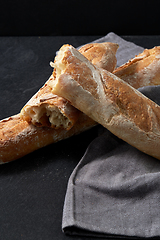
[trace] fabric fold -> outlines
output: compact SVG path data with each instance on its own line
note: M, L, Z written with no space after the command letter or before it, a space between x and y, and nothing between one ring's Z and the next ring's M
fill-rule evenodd
M93 140L87 149L83 157L78 164L71 175L68 183L64 205L62 224L62 229L65 234L84 236L115 238L126 238L133 239L145 237L156 237L160 236L160 210L159 206L160 198L160 161L141 152L115 136L101 126L97 126L102 134ZM121 65L144 49L122 39L114 33L110 33L104 37L96 41L111 41L119 44L120 53L117 52L118 65ZM160 99L159 94L160 90L160 86L151 86L138 89L144 94L158 104L160 104Z
M124 142L113 135L106 130L104 130L105 132L91 143L82 159L73 172L69 180L68 187L65 200L63 216L63 223L62 227L64 232L70 234L97 236L110 236L147 237L160 236L160 231L159 226L160 222L159 218L160 214L159 204L160 200L159 191L160 193L160 162L157 160L143 153Z

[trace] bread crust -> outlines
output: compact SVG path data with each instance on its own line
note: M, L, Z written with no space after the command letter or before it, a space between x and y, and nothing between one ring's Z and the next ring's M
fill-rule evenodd
M0 163L4 163L12 161L22 157L32 152L45 146L67 138L80 133L91 128L97 124L97 123L81 112L72 106L67 100L52 93L49 84L54 78L54 71L48 81L44 85L28 102L24 107L20 113L16 115L0 121ZM79 51L84 51L85 55L89 57L92 62L96 58L95 64L101 58L95 57L99 54L103 59L102 63L105 67L114 69L116 65L116 60L115 55L118 45L110 43L106 44L87 44L87 49L89 46L90 50L89 51L84 47ZM45 114L45 110L43 115L40 116L40 121L36 121L32 123L30 114L26 114L27 110L33 114L33 110L39 114L39 108L48 108L52 111L57 111L59 117L53 125L48 120ZM107 63L109 60L108 55L110 55L110 59L113 59L114 66L110 66L110 62L107 67ZM101 50L94 55L91 53L96 49L94 48ZM65 125L61 122L63 121L67 124Z
M42 125L48 127L40 127L34 126L30 123L30 119L21 119L20 114L11 117L0 121L0 162L3 163L13 161L49 144L59 141L86 130L96 125L97 123L70 105L64 98L56 96L52 93L48 82L52 81L55 71L46 83L28 103L32 105L31 106L35 104L38 107L46 103L48 104L52 103L50 100L54 100L53 101L53 105L62 110L65 117L65 112L63 106L68 103L67 109L69 110L66 114L72 124L68 128L74 127L67 132L62 126L60 129L51 129L50 123L44 120ZM108 121L111 125L106 127L119 136L127 135L121 139L128 138L132 135L132 142L137 139L137 134L139 134L139 149L145 152L148 145L151 147L148 149L147 153L153 156L153 152L157 152L159 139L159 132L156 130L159 129L159 111L155 111L155 106L146 105L146 110L142 112L144 107L141 101L136 104L133 100L132 106L128 104L128 97L132 101L132 95L128 95L128 91L124 91L119 85L115 85L114 75L112 75L109 80L109 75L102 70L98 74L102 81L106 81L108 88L106 88L106 83L103 83L103 88L101 88L101 93L97 93L96 88L101 86L95 82L90 75L93 71L93 68L88 71L88 75L83 76L83 81L81 83L85 91L89 91L97 102L100 95L104 97L102 93L102 89L104 89L106 95L111 96L108 100L110 107L116 102L116 106L112 110L115 114L115 116L110 116ZM142 53L138 55L127 63L118 68L113 73L136 88L148 85L155 85L160 84L159 81L159 57L160 47L156 47L149 50L147 49ZM96 65L96 59L97 61L97 66L104 67L104 66L99 65L100 59L95 57L94 53L97 45L87 44L79 50L83 55L88 54L88 59ZM117 105L123 114L118 116L116 113ZM78 77L77 70L74 68L74 77ZM131 125L130 121L126 116L133 120L135 125ZM112 47L113 54L113 63L114 61L115 53ZM138 110L141 109L140 113L135 109L139 104ZM88 78L87 84L84 80L85 76ZM97 117L99 117L103 114L97 112ZM103 48L99 53L103 56ZM68 67L68 75L72 69L70 65L70 71ZM131 131L126 131L128 125ZM143 141L145 137L147 143ZM159 159L159 155L154 156ZM146 77L150 80L145 81ZM89 111L95 110L95 107ZM121 129L119 128L119 124L121 124ZM117 47L115 44L115 52ZM147 69L146 74L145 73L145 69ZM97 70L93 72L96 74ZM126 113L125 109L128 109ZM124 113L125 119L123 116Z
M85 115L86 114L81 113L74 127L69 130L61 129L56 129L45 127L37 127L21 119L19 114L0 121L0 164L10 162L14 160L18 159L36 150L46 146L50 144L55 143L61 140L65 139L89 129L97 124L91 119Z
M68 102L68 101L63 98L56 95L51 92L51 88L49 86L49 82L54 79L53 75L51 75L49 79L44 85L27 103L22 109L21 112L21 118L26 121L30 122L34 125L38 127L49 127L57 129L59 128L63 128L68 130L74 125L77 120L79 116L79 111L71 105Z
M146 49L141 53L134 58L128 61L128 62L114 70L113 73L114 74L132 86L137 89L141 87L152 85L159 85L160 83L160 46L158 46L151 49Z
M105 70L96 67L83 56L75 49L71 46L67 47L63 46L63 50L65 53L61 61L65 66L64 70L52 84L52 92L66 98L74 106L105 127L117 136L143 152L148 154L160 160L160 106L155 103L146 97L137 90L113 74Z
M53 72L48 81L44 85L27 103L21 110L21 116L23 120L30 122L36 126L41 127L45 126L58 129L59 128L64 128L68 130L71 129L76 122L79 116L79 111L72 106L67 100L52 93L50 87L50 81L54 80L55 76ZM112 71L115 69L117 61L116 56L115 56L118 48L118 44L106 42L104 43L98 43L86 44L78 50L84 55L94 64L103 68L107 69L108 71ZM54 67L54 63L53 64Z
M93 64L98 67L108 70L109 72L113 72L113 71L116 67L117 62L116 53L118 49L119 45L115 43L107 42L103 42L105 43L93 43L87 44L83 46L79 49L79 52L82 54Z

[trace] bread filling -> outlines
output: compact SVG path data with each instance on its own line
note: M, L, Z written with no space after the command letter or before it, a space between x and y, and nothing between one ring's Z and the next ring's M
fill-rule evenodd
M61 128L69 129L71 124L70 120L64 115L59 111L58 107L54 106L47 105L43 104L45 105L37 106L33 106L32 108L28 107L27 109L27 107L23 109L22 117L23 119L31 122L35 125L40 127L43 126L51 127L56 129Z

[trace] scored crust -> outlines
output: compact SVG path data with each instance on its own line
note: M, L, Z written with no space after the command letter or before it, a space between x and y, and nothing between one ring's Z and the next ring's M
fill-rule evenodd
M52 93L49 86L49 82L54 79L54 71L53 74L41 89L32 97L19 114L0 121L0 163L4 163L12 161L22 157L38 149L50 144L67 138L80 133L91 128L97 124L96 122L72 106L63 98L56 95ZM115 49L115 44L111 44L112 45ZM106 50L104 53L109 54ZM112 53L112 57L116 58L115 57ZM34 122L34 126L31 122ZM101 45L99 43L99 48ZM107 63L104 61L105 65ZM87 51L84 52L87 54Z
M53 74L45 84L28 102L23 108L21 111L21 118L26 121L31 122L36 126L40 127L45 126L57 129L59 128L63 128L68 130L74 125L77 120L79 116L79 111L69 104L67 100L52 93L50 87L49 88L49 83L53 78Z
M89 129L98 124L84 114L82 112L78 119L73 127L69 130L61 129L57 129L45 127L37 127L30 123L21 119L19 114L0 121L0 164L9 162L20 158L36 150L46 146L52 143L55 143L61 140L65 139Z
M101 124L117 136L140 150L150 155L160 159L160 107L128 84L113 74L105 70L96 67L83 56L74 48L71 46L62 46L61 50L63 53L59 60L59 64L55 65L55 73L59 70L55 80L50 83L53 93L57 94L67 99L74 106L96 121ZM61 68L62 64L64 68Z
M67 59L65 59L65 65L63 62L66 49L65 47L62 55L59 59L53 74L46 83L29 102L40 119L44 125L50 127L36 127L21 118L20 114L0 121L0 163L10 162L26 155L31 152L50 144L61 140L84 131L98 124L87 116L73 107L63 98L52 93L48 83L52 82L53 76L56 75L56 71L62 62L63 71L68 74L69 80L73 81L70 72L73 67L68 68L68 73L66 70ZM159 152L156 150L159 149L159 110L155 112L155 105L144 105L141 98L135 102L132 96L126 88L124 92L124 85L120 86L119 78L116 85L116 82L113 75L109 76L105 71L98 72L97 69L89 65L91 69L84 68L87 73L87 82L82 81L82 76L85 77L78 68L73 72L77 82L79 76L81 75L81 85L75 86L75 82L69 91L74 89L74 94L80 97L75 105L81 104L91 115L94 110L96 118L101 118L104 113L100 105L101 111L97 111L95 101L105 101L108 94L107 102L108 104L106 108L109 114L106 119L102 118L103 122L108 118L108 128L117 135L123 138L132 138L132 146L135 139L138 142L140 150L145 151L148 147L147 153L159 159ZM119 76L130 84L138 88L147 84L152 85L159 84L159 51L160 47L156 47L150 50L146 50L127 63L116 69L114 73ZM88 53L88 59L96 65L95 60L97 59L97 66L99 59L94 56L93 52L97 46L88 44L79 49L84 55ZM51 129L51 122L48 122L48 119L39 115L43 112L44 105L50 117L50 106L55 114L55 119L57 112L59 118L54 122L55 126ZM68 131L62 128L70 129L72 125L68 122L62 120L65 118L64 107L67 103L73 110L73 119L71 113L70 109L67 116L70 116L70 121L74 124L73 128ZM83 88L87 91L87 95L84 96ZM42 124L35 121L36 125L40 126ZM62 68L60 68L59 76L62 73ZM62 114L60 114L60 106L62 109ZM54 105L50 105L52 99ZM83 58L84 63L83 68L86 63ZM133 120L135 126L131 124ZM149 80L145 81L146 76ZM79 86L82 91L78 90ZM63 126L64 122L67 125ZM144 101L146 102L146 97Z
M80 112L72 106L70 104L67 100L52 93L50 87L50 81L53 81L55 77L54 72L53 73L45 84L28 102L21 111L21 118L26 121L31 122L36 126L40 127L45 126L58 129L59 128L63 128L69 130L75 124L78 119ZM115 55L118 48L118 44L105 42L107 43L96 43L84 45L84 46L78 50L83 53L87 58L96 65L103 67L111 72L115 69L117 61ZM51 66L54 66L55 63L51 63Z
M92 64L98 67L108 70L109 72L113 72L114 68L115 69L117 62L116 53L118 49L119 45L115 43L107 42L103 42L105 43L95 43L87 44L83 46L79 49L79 52L85 56Z
M130 60L126 63L119 67L113 71L114 74L128 83L135 88L138 89L138 88L150 85L159 85L160 83L160 46L150 49L146 49L141 53L134 58Z

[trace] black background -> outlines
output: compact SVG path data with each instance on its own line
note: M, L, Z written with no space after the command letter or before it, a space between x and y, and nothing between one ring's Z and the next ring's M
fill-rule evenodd
M45 36L66 35L104 35L108 32L112 31L120 35L160 35L159 21L160 19L159 10L159 0L135 0L131 1L123 0L80 0L82 1L70 0L66 1L62 0L55 1L55 0L13 0L5 0L1 1L0 16L0 35L3 36L34 36L41 35Z

